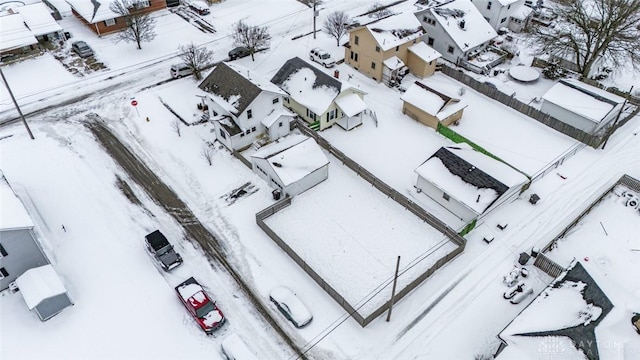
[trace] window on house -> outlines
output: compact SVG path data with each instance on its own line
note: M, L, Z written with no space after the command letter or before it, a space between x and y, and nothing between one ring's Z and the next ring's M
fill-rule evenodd
M277 104L279 102L279 98L277 97L273 99L272 102L273 104Z
M219 130L221 138L226 139L226 135L223 129L220 129L220 132Z
M288 97L285 97L284 100L284 102L289 103L290 101Z
M137 2L136 0L135 7L138 9L142 9L150 6L150 1L148 0L138 0Z
M359 44L359 38L360 37L356 36L354 38L354 44L357 45Z
M104 21L104 25L108 27L108 26L112 26L116 24L116 20L114 19L108 19Z
M449 46L447 50L447 52L452 54L454 53L454 49L453 46Z
M399 50L399 46L396 46L396 47L395 51L398 52Z
M279 122L279 127L283 127L283 122Z
M251 128L251 131L254 132L256 131L256 127L255 126Z
M423 18L424 22L425 22L430 25L434 26L436 25L436 21L434 19L426 17L425 15Z
M251 131L249 130L251 129L247 129L245 132L245 135L249 135Z
M374 62L371 63L371 68L374 69L376 68L376 63Z
M506 16L504 19L503 17L500 21L500 23L504 23L506 20Z
M252 117L252 110L250 109L248 110L247 111L247 119L251 119Z
M356 53L354 53L354 61L358 62L358 54Z
M8 277L9 275L5 268L3 267L1 268L0 269L0 279L2 279Z
M245 134L244 133L240 133L240 136L241 138L244 137Z
M376 52L380 52L381 50L382 49L378 46L376 46L375 49Z
M490 2L488 2L487 5L487 10L490 10L491 8L492 3Z
M308 109L306 109L307 114L307 118L308 117L313 120L315 121L316 120L316 116L317 116L314 112Z
M510 9L511 5L510 3L507 7L507 9Z
M434 42L434 38L430 37L428 37L428 42L427 42L429 46L433 46Z
M8 255L6 251L2 245L1 243L0 246L0 258L4 257Z
M443 199L447 201L451 200L450 199L450 196L448 194L444 193L443 194Z

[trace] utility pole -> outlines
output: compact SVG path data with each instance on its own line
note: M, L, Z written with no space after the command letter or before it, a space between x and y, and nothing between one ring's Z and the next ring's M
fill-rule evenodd
M319 0L314 0L313 7L313 38L316 39L316 20L318 13L316 9L316 8L318 1Z
M620 117L620 116L624 109L628 100L628 98L633 90L634 86L631 86L630 90L629 91L625 97L625 99L622 106L615 119L612 126L611 127L607 132L604 142L602 146L602 149L604 149L610 137L613 133L615 131L615 127Z
M5 85L16 108L21 118L23 123L26 128L29 135L31 139L35 139L33 135L19 106L13 94L5 77L1 67L0 68L0 74Z
M399 269L400 261L401 257L399 256L397 257L397 261L396 268L394 278L391 297L390 302L388 314L386 320L388 322L390 321L392 310L392 308L394 304L396 288Z

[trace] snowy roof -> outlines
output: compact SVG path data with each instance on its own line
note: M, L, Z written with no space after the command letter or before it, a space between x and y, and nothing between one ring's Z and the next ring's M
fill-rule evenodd
M540 354L541 339L565 342L571 350L580 355L574 358L599 359L596 335L594 331L612 310L614 306L583 266L579 262L553 282L520 313L498 336L506 342L512 353L521 354L523 359L534 358ZM498 358L502 359L502 353Z
M367 24L366 27L370 32L382 50L385 51L394 47L419 38L424 35L424 31L420 23L411 11L387 17L375 22Z
M74 10L87 21L92 24L94 24L106 20L120 17L121 16L110 10L110 5L116 0L65 0L72 8Z
M294 117L295 115L287 109L283 107L274 111L262 120L261 122L264 126L268 128L275 123L276 120L283 116Z
M271 81L287 92L292 99L317 114L321 115L326 111L340 92L350 86L342 84L340 81L319 70L312 65L297 57L287 61L278 71Z
M209 97L231 114L237 117L244 112L247 107L264 91L282 95L286 95L282 90L275 86L255 72L239 65L222 62L214 68L198 87L214 96Z
M38 43L36 39L32 33L25 25L23 17L19 14L12 14L10 15L0 16L0 52L12 50Z
M0 230L11 230L16 229L31 228L33 227L33 223L24 206L18 197L14 193L6 181L0 178Z
M461 50L466 51L490 40L497 36L497 33L485 19L471 1L467 0L456 0L439 5L429 9L430 12Z
M530 15L533 11L533 9L527 6L523 3L518 5L511 11L511 12L509 16L513 18L523 20L529 17Z
M16 9L23 18L28 28L30 29L34 36L38 36L52 33L62 31L62 28L51 15L51 11L43 2L22 6Z
M347 93L335 99L335 103L342 112L349 117L355 116L368 108L366 104L361 98L360 96L355 93Z
M16 279L16 283L29 309L31 310L43 301L54 296L65 293L66 290L60 279L51 265L46 265L39 267L30 269Z
M409 51L413 53L426 62L430 62L439 58L442 56L440 53L422 41L421 41L408 48Z
M499 3L503 6L507 6L516 2L520 0L498 0Z
M421 110L441 120L445 119L449 116L465 108L467 105L461 100L448 95L441 91L433 89L417 81L411 85L401 97L402 100L415 106Z
M522 184L527 180L525 176L499 161L491 158L472 149L467 144L459 144L454 147L442 147L415 170L418 175L436 186L453 198L464 204L480 215L511 187Z
M624 98L579 81L575 79L562 79L543 95L543 100L552 103L584 117L596 123L601 122L605 117L615 106L624 102Z
M393 56L383 61L384 65L391 70L401 69L404 65L405 66L404 62L399 58L397 56Z
M270 144L262 148L252 155L252 157L266 159L273 170L280 180L283 186L287 186L303 178L307 175L329 163L328 159L322 150L313 139L297 134L283 137L279 142Z

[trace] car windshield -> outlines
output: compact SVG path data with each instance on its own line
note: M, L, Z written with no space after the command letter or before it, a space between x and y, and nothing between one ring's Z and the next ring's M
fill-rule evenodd
M89 47L85 44L80 43L82 44L77 44L77 48L80 50L87 50L88 48Z
M320 54L320 58L323 59L329 59L330 57L331 56L327 53L323 53L325 54Z
M196 314L198 318L203 318L209 313L215 309L215 306L213 302L210 301L196 310Z

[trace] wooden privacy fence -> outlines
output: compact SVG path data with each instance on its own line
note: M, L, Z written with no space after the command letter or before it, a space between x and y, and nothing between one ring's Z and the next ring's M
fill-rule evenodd
M564 270L564 268L546 256L542 253L538 253L534 262L534 266L535 266L554 278L557 278Z
M450 241L457 245L455 249L437 260L429 269L396 293L395 302L399 301L439 269L458 255L463 252L467 241L455 231L413 202L386 184L338 150L314 131L308 128L302 120L297 119L295 125L301 132L311 137L321 146L337 158L345 165L390 198L398 203L443 234ZM257 225L293 260L352 317L363 327L388 310L390 304L390 300L386 302L369 314L364 316L358 312L359 308L364 305L351 304L329 284L290 247L282 238L265 223L266 219L291 204L292 200L289 196L257 213L256 220Z

